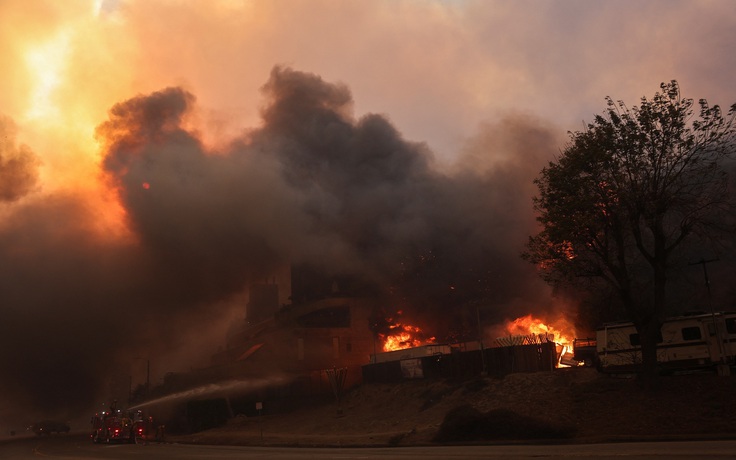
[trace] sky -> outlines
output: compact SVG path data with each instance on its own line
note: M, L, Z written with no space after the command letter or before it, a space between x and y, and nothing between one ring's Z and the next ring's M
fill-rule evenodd
M660 83L677 79L685 96L728 107L734 102L736 10L730 0L692 1L468 1L124 0L70 1L4 0L0 2L0 250L0 388L7 399L0 403L0 415L31 407L33 413L67 414L104 396L105 384L115 366L140 377L145 361L152 361L156 375L200 364L224 341L224 329L242 314L247 283L278 272L290 262L318 263L332 270L347 270L387 284L419 272L426 278L415 285L414 312L428 320L453 314L450 307L478 296L494 299L489 319L499 320L562 308L528 265L518 257L528 236L535 231L532 180L564 147L568 132L579 130L605 107L605 96L633 105L658 91Z

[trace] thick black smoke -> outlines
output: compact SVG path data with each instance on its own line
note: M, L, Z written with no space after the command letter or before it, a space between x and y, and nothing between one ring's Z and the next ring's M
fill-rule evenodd
M482 134L471 142L452 171L440 170L427 145L405 140L385 116L371 114L355 119L349 89L314 75L276 67L264 87L263 124L219 151L207 150L196 133L185 129L187 117L194 108L194 96L176 87L116 104L96 132L103 149L103 175L120 196L132 237L113 244L89 230L96 217L78 196L43 197L26 206L14 208L0 229L0 284L3 316L0 339L1 391L39 412L66 413L92 404L120 363L184 342L202 343L194 331L224 312L220 302L243 290L250 280L268 276L290 263L306 263L327 271L359 277L385 297L387 310L401 309L440 336L467 327L478 305L487 308L486 321L538 312L550 305L548 291L519 253L535 226L531 203L534 177L560 144L550 129L527 117L510 117L500 124L482 127ZM26 179L13 188L15 197L30 188L29 174Z
M509 119L492 136L506 139L503 152L469 152L468 161L451 174L437 170L427 145L406 141L384 116L374 115L353 119L351 94L345 86L327 83L313 75L276 67L263 90L268 101L262 112L264 126L237 141L226 152L207 152L194 133L183 131L182 122L193 102L193 96L175 88L125 102L112 109L111 119L100 127L99 135L109 141L105 166L120 188L134 229L162 267L176 267L175 280L186 280L186 296L222 296L241 286L248 277L266 274L280 264L305 262L333 272L347 272L392 290L397 307L449 325L457 315L457 308L472 302L495 306L502 316L517 296L535 305L543 296L532 269L517 257L527 235L534 231L534 217L531 211L532 179L556 144L551 133L521 118ZM483 157L507 155L495 165L484 165ZM488 139L477 139L476 150L488 148Z

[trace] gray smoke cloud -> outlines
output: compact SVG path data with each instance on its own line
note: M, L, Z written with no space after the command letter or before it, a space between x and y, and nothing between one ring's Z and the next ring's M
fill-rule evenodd
M222 295L242 285L244 279L266 274L282 263L306 262L332 272L348 272L380 285L394 287L402 307L435 319L439 310L460 306L469 301L482 299L497 306L506 305L516 297L532 297L539 288L532 269L517 257L526 237L535 227L531 209L532 179L556 144L553 133L520 116L507 118L500 127L488 127L467 151L467 162L451 173L439 171L426 144L406 141L384 116L372 114L355 119L352 113L352 96L344 85L327 83L318 76L277 66L263 89L267 102L262 112L263 126L235 142L223 152L207 152L194 133L183 130L182 123L195 98L177 87L122 103L111 110L111 118L97 132L109 141L105 166L121 192L134 229L162 265L177 267L177 279L186 279L187 289L202 289L198 295ZM483 157L493 156L488 143L497 138L507 139L496 146L507 155L497 164L483 166Z
M217 151L206 148L196 132L185 129L187 118L196 107L195 96L180 88L170 88L117 103L96 132L103 151L103 175L120 196L134 241L115 243L95 237L88 227L96 218L77 196L58 194L16 209L0 229L0 285L4 318L0 325L0 364L4 370L0 390L18 405L39 412L67 413L88 406L120 364L132 356L148 356L184 341L206 343L209 336L196 337L193 332L227 312L221 303L244 289L248 282L269 275L291 263L307 263L328 272L357 276L387 300L387 309L400 309L441 338L473 326L476 305L488 306L486 322L550 308L549 291L519 255L528 236L536 228L530 200L535 191L532 180L560 145L558 135L546 124L526 116L512 114L500 123L483 125L453 168L440 168L426 144L405 140L385 115L354 116L351 92L345 85L326 82L316 75L276 66L263 88L262 124ZM20 180L12 197L30 190L33 174L19 174Z

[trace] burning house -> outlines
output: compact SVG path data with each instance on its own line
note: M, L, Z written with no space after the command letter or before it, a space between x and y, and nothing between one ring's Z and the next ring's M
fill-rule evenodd
M238 379L259 379L270 376L278 376L280 382L288 382L292 392L312 393L325 391L329 386L325 376L325 369L347 368L346 386L360 383L362 365L367 363L376 346L374 334L370 327L370 319L377 306L376 298L365 295L365 290L348 276L328 276L308 267L297 267L291 269L291 303L279 304L279 287L275 281L253 284L250 289L245 317L230 328L224 348L213 355L211 365L185 375L169 376L170 381L179 379L178 387Z
M372 314L377 309L377 300L350 277L325 275L309 267L296 266L291 269L291 303L279 303L279 287L275 281L252 284L244 318L233 325L228 332L225 347L213 355L210 366L185 373L167 373L162 386L154 389L146 402L135 401L138 407L151 405L182 430L202 429L217 425L237 414L253 415L292 409L305 396L326 396L334 392L329 376L340 369L340 386L346 388L362 382L361 366L367 363L375 349L375 335L370 327Z
M457 342L437 341L436 337L413 324L414 318L405 318L400 310L388 316L385 311L386 300L368 285L351 276L327 274L310 266L295 266L291 268L289 302L281 302L280 288L275 279L251 285L243 319L233 324L227 334L226 346L212 356L211 365L188 373L167 375L161 388L148 396L172 404L171 413L186 414L188 421L183 429L201 429L217 425L237 414L253 415L291 410L305 396L328 396L363 382L395 381L407 378L472 377L483 374L500 375L515 372L530 372L555 369L559 362L559 346L554 331L523 327L520 317L502 333L517 336L525 334L536 339L510 343L488 339L489 330L485 331L485 340ZM159 404L152 398L150 404Z
M275 282L252 285L244 319L233 327L228 335L226 348L213 356L212 366L206 370L212 378L223 379L260 377L266 375L283 375L305 387L309 393L327 389L325 370L346 368L346 387L352 386L364 380L390 380L396 378L470 376L485 373L499 374L549 370L561 365L560 359L568 353L572 338L529 314L490 329L485 334L496 334L494 339L459 342L438 342L434 336L398 317L384 317L383 302L371 289L349 276L331 276L307 266L294 266L291 271L291 303L279 305L279 291Z
M479 340L444 344L436 343L434 337L423 343L410 334L415 329L401 326L399 334L386 338L382 352L371 355L371 363L363 367L363 378L367 381L395 381L408 378L441 377L471 377L484 374L499 375L521 372L552 371L555 367L577 365L572 358L571 348L574 332L566 333L529 314L489 328L482 335ZM572 331L568 322L559 317L556 324ZM401 338L400 346L396 346L397 336ZM487 340L489 334L496 338ZM483 329L479 321L478 328Z

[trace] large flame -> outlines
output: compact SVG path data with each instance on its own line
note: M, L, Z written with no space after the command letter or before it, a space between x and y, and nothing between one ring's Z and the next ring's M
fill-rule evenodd
M435 337L424 338L427 336L420 327L403 323L395 322L389 317L389 332L385 334L379 333L379 339L383 341L383 351L387 352L415 347L435 343Z
M526 337L533 336L552 341L557 345L557 349L558 356L557 360L558 366L566 366L560 362L565 355L572 353L575 334L575 329L565 318L559 318L553 321L545 321L530 314L506 322L505 326L505 332L512 336L522 336Z

